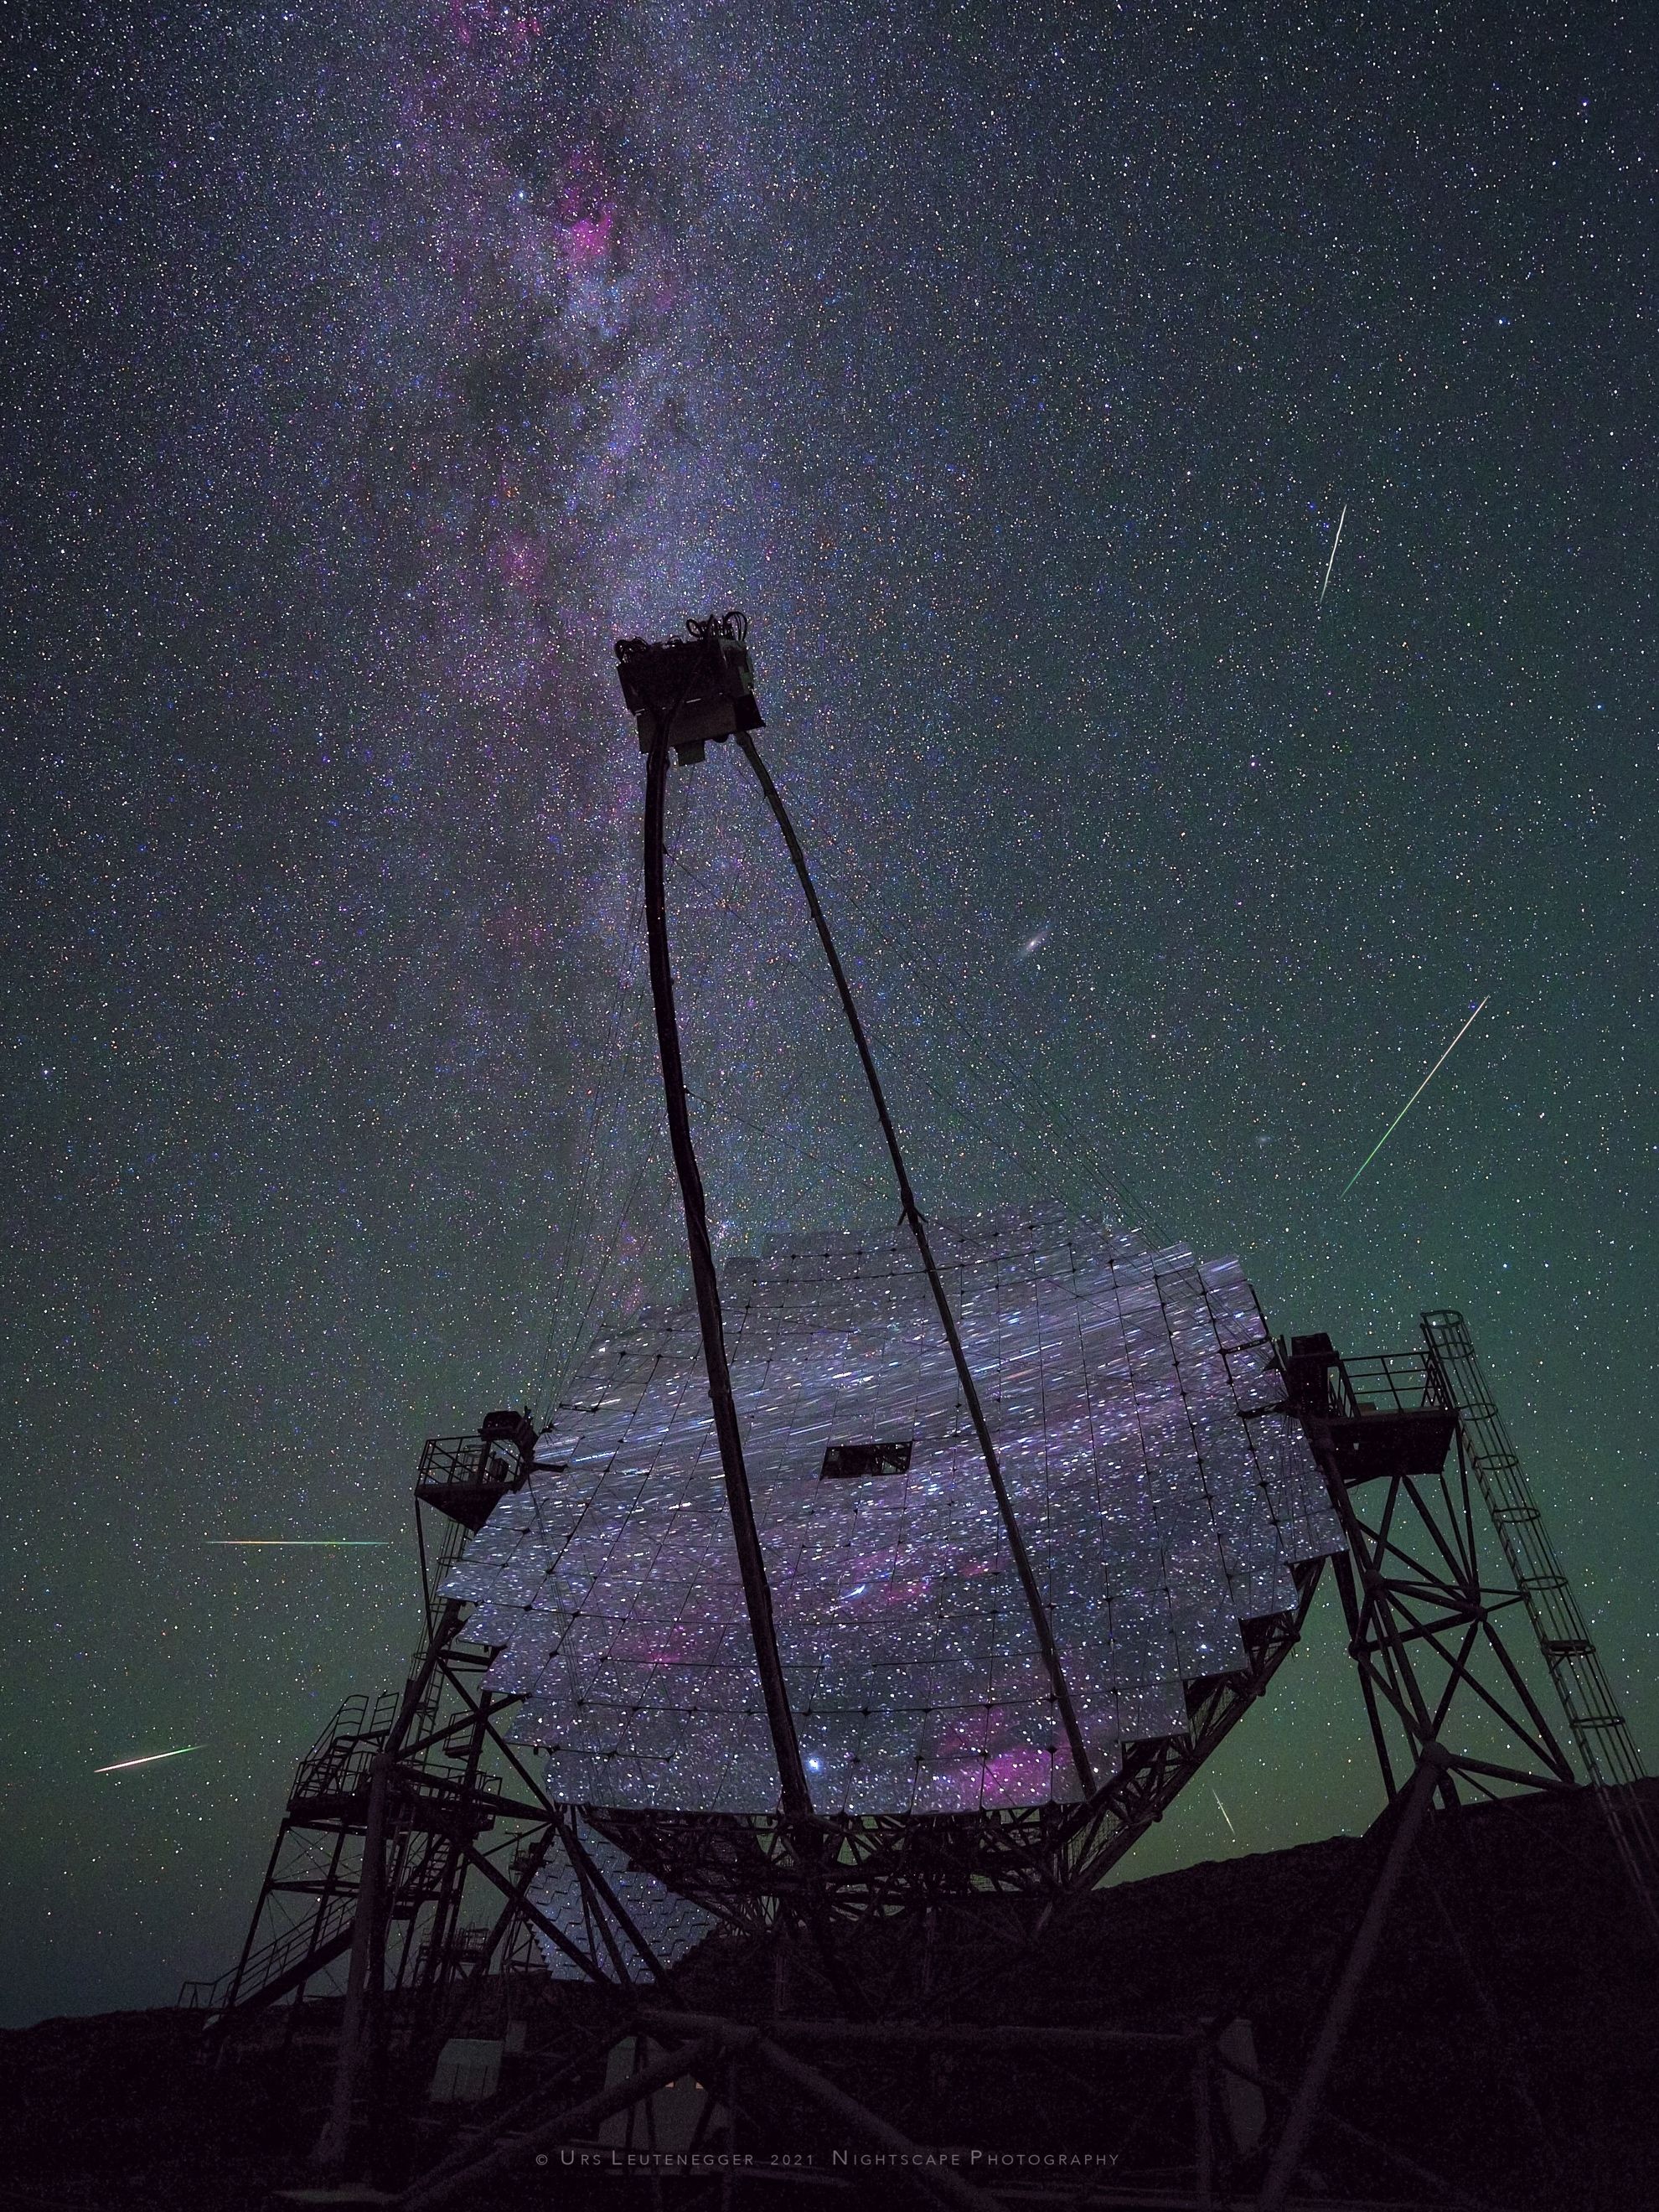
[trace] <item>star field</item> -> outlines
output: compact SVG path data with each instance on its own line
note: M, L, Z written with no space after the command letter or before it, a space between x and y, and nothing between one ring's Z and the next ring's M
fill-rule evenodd
M407 1500L421 1439L552 1392L604 1313L674 1289L679 1264L643 978L636 844L641 774L610 647L718 606L749 611L769 759L797 817L876 1045L924 1204L948 1214L1047 1196L1243 1257L1276 1328L1324 1328L1352 1349L1407 1343L1425 1305L1465 1311L1641 1745L1658 1750L1644 1416L1654 1395L1653 1267L1654 189L1649 44L1624 10L1324 11L1264 27L1256 10L913 5L444 5L46 11L12 37L5 525L6 1354L15 1558L5 1893L11 2017L161 2002L234 1955L294 1762L346 1694L398 1680L416 1626ZM676 938L694 1115L723 1250L793 1227L890 1222L896 1208L854 1061L769 819L735 757L674 780ZM1377 1800L1356 1694L1322 1610L1304 1651L1213 1767L1238 1838L1201 1786L1154 1840L1167 1861L1357 1827ZM1349 1196L1341 1188L1474 1005L1482 1017ZM374 1550L210 1549L223 1537L388 1539ZM199 1743L193 1756L94 1778L94 1767Z

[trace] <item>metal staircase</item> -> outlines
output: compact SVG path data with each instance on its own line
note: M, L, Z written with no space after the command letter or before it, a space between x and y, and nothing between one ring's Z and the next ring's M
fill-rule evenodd
M356 1892L338 1892L324 1900L314 1919L290 1926L248 1954L236 1966L212 1981L189 1981L184 1984L179 2002L181 2009L222 2014L274 2002L343 1955L350 1947L356 1915Z
M487 1415L476 1436L428 1441L416 1485L416 1524L422 1571L423 1629L402 1690L348 1697L298 1764L241 1954L228 1973L185 1984L178 2003L203 2019L210 2046L225 2048L228 2026L286 1998L344 1994L342 2048L386 2035L385 2022L368 2020L384 1997L406 2025L418 2014L438 2020L470 1982L530 1953L532 1925L556 1942L566 1940L528 1899L528 1885L553 1838L556 1812L496 1729L505 1701L483 1687L491 1650L468 1640L462 1607L441 1595L447 1571L465 1539L526 1476L536 1437L527 1416L508 1410ZM582 1961L582 1970L603 1979L598 1963Z

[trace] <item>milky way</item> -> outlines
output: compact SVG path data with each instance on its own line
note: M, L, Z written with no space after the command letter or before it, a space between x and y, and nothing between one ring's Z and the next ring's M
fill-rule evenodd
M924 1205L949 1215L1045 1196L1242 1256L1273 1322L1359 1346L1408 1340L1423 1304L1466 1310L1638 1731L1653 1745L1646 1459L1632 1409L1651 1393L1650 1117L1653 591L1650 68L1609 12L1559 26L1335 16L1262 30L1259 10L917 5L422 5L49 13L19 48L4 433L16 485L7 520L7 1373L22 1648L13 1677L17 2015L167 1998L233 1956L294 1760L345 1694L398 1678L416 1625L405 1505L421 1439L551 1390L603 1310L672 1288L678 1265L637 937L638 751L615 689L611 641L734 605L751 616L766 756L796 813L888 1081ZM892 1222L895 1204L851 1055L764 810L727 750L673 782L675 935L694 1113L722 1253L789 1228ZM1158 1839L1170 1854L1251 1850L1362 1822L1376 1802L1351 1689L1323 1619L1214 1772L1238 1833L1195 1791ZM1344 1205L1340 1184L1470 1004L1489 1009ZM94 1783L93 1768L180 1741L199 1753Z

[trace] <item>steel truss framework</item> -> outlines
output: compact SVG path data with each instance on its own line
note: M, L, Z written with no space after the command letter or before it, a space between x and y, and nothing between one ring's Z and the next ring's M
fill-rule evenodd
M414 2212L443 2203L540 2142L586 2141L606 2118L633 2111L648 2130L656 2092L701 2069L717 2082L703 2118L785 2082L845 2136L896 2159L928 2154L832 2075L846 2055L881 2047L1020 2068L1136 2054L1121 2094L1162 2116L1142 2147L1148 2161L1188 2177L1159 2198L1172 2208L1231 2202L1242 2176L1261 2212L1296 2203L1297 2174L1316 2130L1327 2130L1440 2203L1462 2201L1451 2185L1323 2108L1323 2091L1429 1804L1514 1786L1571 1787L1572 1768L1494 1624L1518 1594L1483 1578L1470 1467L1444 1377L1424 1352L1344 1361L1322 1340L1299 1339L1283 1358L1288 1384L1350 1539L1334 1571L1389 1805L1375 1830L1376 1879L1298 2080L1284 2085L1259 2075L1212 2022L1178 2035L1127 2027L1062 2034L1016 2025L988 2035L941 2019L965 1985L933 1970L933 1937L957 1919L980 1946L975 1982L994 1981L1146 1831L1266 1686L1297 1639L1318 1584L1319 1562L1299 1570L1297 1612L1253 1626L1247 1668L1193 1689L1188 1735L1130 1748L1119 1775L1086 1808L841 1823L827 1887L836 1922L851 1929L885 1923L895 1940L882 1970L855 1984L852 2020L744 2022L675 2010L673 1981L585 1848L577 1808L552 1802L501 1725L512 1703L483 1686L490 1652L466 1643L463 1607L429 1598L426 1630L403 1692L353 1703L303 1761L243 1959L206 1997L222 2025L309 1986L348 1953L351 1966L334 2101L319 2162L337 2174L374 2137L375 2115L422 2091L434 2057L482 1984L522 1959L532 1932L589 1979L616 1990L645 1960L659 2000L620 2014L604 2034L635 2033L649 2061L603 2092L549 2112L550 2083L415 2183L403 2201ZM711 1906L759 1953L821 1970L822 1898L801 1885L799 1856L769 1824L729 1816L640 1817L587 1807L584 1816L649 1871ZM450 1517L441 1542L421 1540L429 1594L462 1539L511 1480L483 1437L434 1441L423 1455L416 1498ZM531 1885L552 1850L566 1853L584 1894L586 1950L537 1909ZM923 2202L995 2203L995 2191L930 2166L918 2190ZM1247 2153L1229 2127L1241 2081L1264 2100L1265 2139ZM323 1878L285 1881L286 1848L301 1834L327 1843ZM1484 1759L1468 1741L1485 1724L1506 1730L1512 1759ZM277 1899L310 1908L287 1931L255 1942ZM1126 2172L1122 2190L1090 2181L1092 2203L1141 2203ZM388 2067L393 2020L405 2045L394 2089Z
M1188 1686L1188 1732L1127 1748L1121 1770L1087 1805L955 1815L851 1819L817 1823L817 1858L807 1874L784 1821L693 1814L634 1814L550 1801L532 1763L504 1731L515 1698L492 1695L481 1680L494 1654L466 1642L464 1607L430 1597L458 1545L455 1533L434 1547L422 1527L428 1620L404 1692L351 1699L301 1765L240 1959L217 1983L187 1984L181 2000L222 2028L281 2000L325 1986L341 1960L349 1960L348 2002L418 2000L434 2021L459 2017L468 1984L523 1951L532 1933L592 1982L629 1979L634 1954L662 1977L649 1942L585 1846L584 1822L617 1843L635 1864L751 1937L823 1932L824 1905L834 1925L852 1929L874 1917L919 1929L925 1914L969 1901L982 1928L1017 1943L1062 1897L1087 1891L1167 1808L1258 1697L1295 1644L1319 1579L1320 1561L1297 1569L1297 1609L1245 1626L1246 1668ZM537 1874L556 1850L569 1862L582 1891L587 1947L536 1907L532 1893ZM416 1498L429 1508L438 1480L482 1452L482 1439L434 1439L424 1452ZM496 1899L490 1924L467 1914L481 1898Z
M239 1960L217 1981L186 1983L179 2004L203 2014L211 2052L222 2053L252 2018L291 1999L290 2032L307 1996L337 1992L343 1962L345 2008L333 2109L318 2163L339 2169L364 2110L382 2104L392 2044L402 2045L400 2072L423 2087L436 2054L491 1979L536 1965L537 1942L562 1954L580 1977L608 1986L645 1965L659 1973L647 1942L582 1844L575 1808L554 1802L500 1724L515 1699L493 1695L483 1681L494 1652L467 1642L464 1608L435 1595L465 1537L521 1479L534 1433L521 1416L490 1415L476 1437L431 1440L423 1451L415 1496L424 1608L423 1630L403 1690L349 1698L301 1762ZM585 1905L586 1947L538 1908L532 1893L538 1874L554 1852L568 1861Z
M1421 1349L1345 1361L1324 1337L1296 1338L1280 1354L1289 1388L1347 1538L1348 1552L1333 1563L1374 1747L1390 1800L1432 1741L1448 1753L1437 1788L1443 1803L1521 1789L1594 1788L1649 1934L1659 1937L1659 1849L1633 1784L1643 1771L1634 1745L1530 1495L1461 1316L1443 1310L1423 1315ZM1579 1762L1577 1768L1522 1668L1502 1616L1535 1640ZM1481 1528L1496 1537L1508 1578L1495 1581L1481 1557Z
M420 1996L428 2052L474 1984L532 1930L593 1982L625 1981L629 1946L667 1996L674 1985L584 1846L577 1812L634 1861L757 1945L817 1947L843 2010L865 2020L741 2021L655 2003L631 2015L645 2063L596 2094L562 2103L544 2088L415 2183L401 2199L408 2212L429 2212L541 2146L569 2142L702 2069L717 2078L701 2124L757 2068L856 2139L904 2160L921 2147L799 2051L891 2047L1034 2063L1062 2050L1054 2032L1016 2025L988 2038L938 2017L959 1991L900 1974L877 1991L836 1971L838 1932L890 1923L911 1940L951 1906L1000 1911L1016 1949L1088 1890L1171 1801L1267 1684L1297 1639L1318 1577L1318 1562L1297 1571L1297 1610L1246 1628L1247 1666L1193 1687L1185 1734L1127 1748L1121 1772L1077 1805L996 1814L826 1820L811 1814L781 1668L720 1337L719 1296L684 1099L666 951L662 793L677 717L698 682L737 681L723 643L743 642L732 618L700 627L690 674L667 671L650 697L646 902L665 1083L734 1534L776 1754L783 1810L774 1819L556 1805L496 1724L508 1705L480 1680L490 1653L466 1644L461 1607L432 1598L460 1539L526 1471L533 1436L493 1415L477 1437L428 1446L416 1498L449 1524L434 1563L422 1528L427 1630L402 1695L349 1713L303 1764L247 1947L211 2008L221 2021L304 1987L324 1966L350 1956L334 2099L317 2154L325 2169L346 2166L364 2112L385 2108L388 1995ZM1086 2029L1071 2049L1155 2057L1184 2083L1189 2144L1159 2203L1205 2208L1222 2200L1259 2146L1225 2148L1217 2118L1229 2081L1256 2090L1272 2117L1252 2179L1258 2212L1289 2204L1316 2124L1358 2136L1322 2110L1325 2087L1430 1804L1511 1787L1572 1788L1575 1771L1498 1628L1499 1613L1544 1594L1486 1582L1476 1552L1474 1497L1509 1475L1490 1448L1495 1408L1462 1406L1430 1332L1424 1352L1345 1363L1326 1339L1297 1338L1282 1357L1290 1403L1306 1431L1348 1542L1335 1574L1389 1803L1375 1830L1376 1878L1296 2084L1281 2088L1259 2076L1211 2023L1182 2034ZM929 1279L937 1274L864 1035L793 827L753 743L748 691L704 715L730 721L783 831L854 1036ZM586 1951L532 1901L532 1881L556 1845L576 1869L592 1942ZM983 2205L995 2196L942 2166L908 2177L931 2202ZM301 1833L326 1844L327 1874L307 1887L283 1875L284 1842ZM313 1903L310 1923L259 1937L266 1908L298 1895ZM1445 2202L1453 2187L1382 2144L1367 2148ZM495 1893L494 1917L470 1930L462 1899L469 1881ZM1093 2179L1091 2202L1148 2202ZM1505 1759L1486 1758L1480 1728L1501 1731ZM1583 1664L1575 1638L1558 1638L1557 1659ZM957 1358L961 1346L941 1288L940 1316ZM1002 1499L994 1446L982 1432L988 1470ZM1045 1642L1061 1715L1066 1685ZM963 1359L963 1395L986 1429Z
M1012 2024L989 2027L914 2018L745 2020L659 2003L643 2003L602 2033L612 2060L604 2088L575 2097L568 2084L601 2052L596 2043L418 2176L397 2200L402 2212L432 2212L479 2191L561 2145L626 2147L648 2169L653 2152L688 2185L707 2158L712 2200L726 2208L750 2198L740 2151L769 2144L849 2146L886 2172L869 2202L912 2202L982 2211L1033 2201L1029 2180L1011 2197L999 2187L1001 2166L1024 2163L992 2152L963 2157L959 2100L957 2131L929 2142L870 2100L870 2073L896 2080L922 2068L936 2104L939 2066L952 2069L957 2098L972 2103L977 2084L1085 2090L1091 2141L1117 2147L1078 2160L1086 2179L1043 2174L1042 2203L1201 2212L1225 2204L1273 2212L1297 2204L1364 2208L1375 2200L1304 2182L1304 2159L1317 2134L1389 2190L1389 2212L1450 2204L1484 2212L1475 2199L1409 2154L1323 2108L1323 2093L1449 1756L1432 1742L1368 1838L1373 1877L1360 1917L1346 1942L1299 2078L1288 2084L1260 2069L1246 2022L1206 2021L1184 2029Z
M1285 1360L1289 1386L1348 1540L1348 1554L1336 1562L1336 1577L1379 1768L1390 1800L1429 1742L1443 1741L1455 1705L1471 1724L1478 1712L1495 1724L1513 1755L1497 1763L1470 1749L1459 1754L1438 1785L1444 1802L1456 1803L1458 1787L1491 1796L1499 1785L1573 1788L1575 1771L1499 1631L1498 1616L1520 1602L1516 1589L1486 1581L1475 1536L1477 1502L1460 1422L1437 1363L1426 1350L1344 1361L1324 1339L1297 1338Z

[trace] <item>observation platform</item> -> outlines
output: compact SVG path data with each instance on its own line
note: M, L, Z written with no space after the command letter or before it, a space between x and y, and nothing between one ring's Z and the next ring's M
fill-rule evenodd
M362 1696L348 1700L319 1742L299 1763L288 1805L288 1820L297 1826L363 1831L367 1824L374 1765L394 1720L400 1699L396 1692L384 1692L372 1703ZM467 1778L435 1765L412 1768L399 1765L392 1778L397 1819L416 1830L447 1836L476 1836L495 1826L501 1783L487 1772Z
M501 1498L520 1488L526 1479L536 1442L536 1431L528 1417L508 1410L489 1413L476 1435L429 1439L423 1451L416 1484L416 1498L476 1534Z
M1435 1361L1423 1350L1344 1358L1324 1333L1293 1337L1280 1358L1291 1410L1299 1417L1316 1455L1327 1473L1350 1488L1375 1480L1440 1474L1457 1431L1458 1417Z

